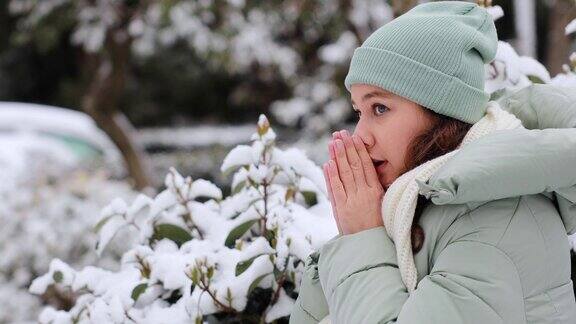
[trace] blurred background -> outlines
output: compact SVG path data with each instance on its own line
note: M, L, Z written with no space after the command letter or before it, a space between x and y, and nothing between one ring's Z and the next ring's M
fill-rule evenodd
M46 271L49 261L55 256L79 266L89 264L111 265L121 254L121 247L100 259L89 253L95 240L85 232L98 217L101 208L115 197L132 199L137 191L156 193L164 186L163 179L171 166L182 174L213 181L228 195L231 181L220 172L223 157L236 145L249 143L260 113L266 115L277 134L278 147L299 147L319 165L327 160L328 135L336 129L353 129L354 117L343 82L354 49L374 30L423 1L409 0L5 0L0 3L0 201L0 306L0 324L34 319L41 304L51 299L66 300L60 296L32 296L26 291L31 279ZM576 46L574 39L575 0L495 0L490 3L500 40L505 42L500 57L506 70L495 64L492 72L499 74L486 88L492 92L504 87L521 87L533 82L575 84Z

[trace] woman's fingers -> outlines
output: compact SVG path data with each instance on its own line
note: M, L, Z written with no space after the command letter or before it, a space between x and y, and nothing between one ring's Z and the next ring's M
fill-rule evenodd
M343 184L344 192L349 193L356 192L357 185L354 179L353 173L346 155L346 151L344 143L339 137L335 142L336 161L337 171Z
M334 147L334 141L337 138L333 138L335 139L331 141L330 141L329 145L329 149L330 159L336 161L336 155Z
M340 234L342 232L340 222L338 216L336 202L334 196L332 188L333 186L331 182L330 171L330 165L328 161L324 166L325 171L325 175L328 183L327 185L329 189L330 196L333 213L336 220L337 226ZM336 154L334 146L332 140L329 144L329 150L330 160L336 161ZM336 139L337 132L333 132L333 139ZM336 174L337 176L337 171Z
M347 198L345 190L344 185L339 175L339 171L337 165L333 160L328 160L328 170L330 185L332 191L333 199L335 202L336 207L338 207L338 203L345 203Z
M367 182L364 173L363 161L361 161L360 157L355 144L350 136L347 131L341 131L341 137L344 141L346 154L355 182L358 187L362 185L367 186Z
M328 162L323 165L323 170L325 179L330 202L332 207L333 214L336 222L339 233L342 233L338 216L337 211L335 199L334 199L331 187Z
M363 142L359 137L354 135L352 137L353 141L362 163L364 169L364 173L366 177L366 182L368 186L373 187L382 184L378 181L378 177L375 168L369 155Z
M323 165L323 170L326 184L328 195L328 197L334 208L334 199L330 181L329 172L328 173L329 169L328 170L329 165L328 162Z

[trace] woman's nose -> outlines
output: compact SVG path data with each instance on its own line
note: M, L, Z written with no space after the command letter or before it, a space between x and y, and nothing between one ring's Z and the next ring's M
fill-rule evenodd
M357 126L355 129L353 134L359 137L367 148L371 147L374 143L373 138L370 134L370 133L366 131L362 128Z

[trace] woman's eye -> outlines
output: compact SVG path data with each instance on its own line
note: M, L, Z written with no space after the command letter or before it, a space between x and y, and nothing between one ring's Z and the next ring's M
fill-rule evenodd
M372 107L376 113L376 114L381 113L383 113L390 109L386 106L379 104L374 104ZM378 109L378 108L382 108L383 109Z
M376 104L372 105L372 109L373 109L376 115L380 115L389 110L389 109L387 106L379 104ZM356 115L356 119L360 119L361 113L361 111L356 109L354 109L354 111Z

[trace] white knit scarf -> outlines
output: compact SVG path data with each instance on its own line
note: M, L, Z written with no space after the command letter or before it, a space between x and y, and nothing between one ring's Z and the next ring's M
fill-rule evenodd
M498 130L506 129L523 128L521 121L512 114L501 109L500 105L495 101L488 101L487 106L487 114L472 126L457 149L432 160L428 161L398 177L390 186L383 197L381 211L386 231L396 246L398 266L404 283L411 294L415 289L417 281L417 271L412 253L411 234L411 229L419 192L419 187L416 180L425 182L442 166L464 146L483 136ZM326 324L331 323L328 315L319 324Z

